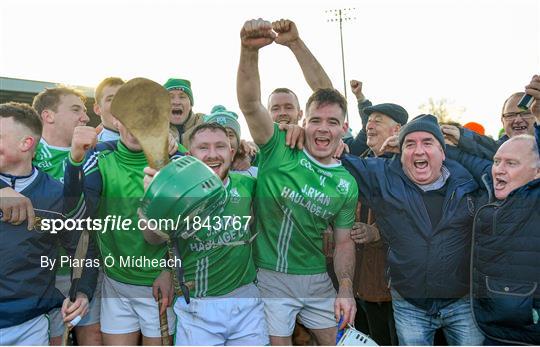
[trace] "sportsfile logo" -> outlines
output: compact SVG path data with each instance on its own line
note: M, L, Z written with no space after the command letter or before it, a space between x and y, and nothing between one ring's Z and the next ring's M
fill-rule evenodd
M153 231L176 230L185 222L179 214L176 219L139 219L134 222L132 219L117 215L107 215L104 219L98 218L93 219L89 217L85 219L63 219L59 218L53 219L45 218L41 219L40 230L44 232L49 232L56 235L59 231L80 231L84 230L93 231L104 233L108 231L128 231L149 230Z

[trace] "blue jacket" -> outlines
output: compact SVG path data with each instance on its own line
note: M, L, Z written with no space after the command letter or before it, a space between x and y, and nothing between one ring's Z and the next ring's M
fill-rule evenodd
M438 225L432 226L422 196L421 190L407 177L403 171L399 157L387 160L372 158L363 159L348 155L343 160L343 164L355 178L358 184L360 200L374 211L379 229L389 246L388 262L391 285L405 298L412 302L428 299L455 299L466 295L469 289L469 278L468 274L470 250L471 230L474 212L474 198L471 193L475 192L478 186L469 173L458 163L450 160L443 162L451 173L446 183L447 190L444 202L444 212Z
M486 204L479 208L475 218L473 234L472 261L472 281L471 294L473 311L476 323L482 332L491 339L500 341L506 344L540 344L540 322L538 316L534 317L533 309L540 315L540 179L536 179L510 193L505 200L499 201L494 198L491 170L492 162L480 159L452 148L448 154L462 162L477 179L482 181L482 186L486 194Z
M51 270L41 265L41 257L45 256L51 259L57 259L60 244L67 250L69 255L74 256L81 231L62 231L54 234L40 230L39 225L29 232L27 228L27 221L20 225L13 225L0 221L0 253L2 263L0 267L0 328L15 326L47 312L54 307L61 307L64 297L55 287L55 277L56 269ZM67 214L74 217L82 214L84 206L76 203L81 199L65 199L69 194L63 191L63 185L46 174L38 171L38 175L30 185L24 189L20 193L30 199L35 210L36 218L58 219L60 214ZM98 268L86 267L78 287L79 291L85 293L90 301L96 285ZM95 250L90 242L86 259L94 259L96 254ZM4 181L0 180L0 188L9 187Z
M355 155L360 156L370 148L367 145L367 134L366 129L369 115L365 114L364 109L368 107L372 106L372 102L366 99L362 102L358 102L358 110L360 117L362 121L362 129L360 130L355 138L350 137L343 140L348 146L351 154Z
M492 160L494 155L500 146L510 138L505 134L496 141L487 136L480 135L466 128L460 128L460 139L458 144L458 148L467 153L487 160ZM534 125L535 132L535 136L539 150L540 152L540 125Z

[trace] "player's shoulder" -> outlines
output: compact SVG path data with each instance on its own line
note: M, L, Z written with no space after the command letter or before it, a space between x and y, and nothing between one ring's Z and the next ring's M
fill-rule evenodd
M83 169L86 175L98 168L98 162L102 160L107 156L114 153L117 149L117 144L118 140L111 140L113 141L98 142L94 148L90 151L86 153L85 164L84 162Z
M105 153L109 152L113 152L117 150L117 144L119 140L112 140L110 141L98 142L94 149L94 152L101 152Z
M236 187L241 187L246 189L252 192L256 184L256 178L238 173L229 173L229 177L231 181L231 185L233 188Z

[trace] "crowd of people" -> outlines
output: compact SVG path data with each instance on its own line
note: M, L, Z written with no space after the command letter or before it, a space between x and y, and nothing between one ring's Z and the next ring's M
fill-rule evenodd
M302 40L294 22L282 19L273 23L262 19L246 21L240 32L241 46L237 80L238 113L231 110L237 102L229 100L229 108L217 104L209 113L195 113L191 81L172 77L162 85L170 97L169 155L175 168L160 176L160 171L150 167L138 140L111 111L112 101L125 81L117 77L106 77L95 89L94 111L102 120L97 128L89 126L84 94L64 86L48 88L36 95L32 105L11 102L0 105L0 252L3 262L0 272L0 345L60 345L66 326L72 330L72 341L80 345L162 345L164 334L173 337L175 345L288 345L304 343L335 345L338 331L354 326L381 345L434 345L436 333L449 345L540 344L540 91L540 76L534 75L527 86L504 101L500 118L505 134L496 140L457 124L440 124L434 115L424 114L412 118L404 107L393 103L372 104L364 94L362 81L350 81L363 127L354 138L347 130L347 100L333 87L330 78ZM224 200L210 212L211 224L183 224L182 237L170 238L165 231L139 226L148 218L140 207L141 198L156 184L166 184L166 194L153 196L165 211L206 196L188 196L198 177L218 177ZM276 88L263 103L258 61L265 45L280 44L291 50L312 93L303 111L295 92L285 87ZM118 223L93 229L85 259L98 259L85 267L81 278L73 280L73 260L80 258L78 242L84 230L45 231L44 220L109 219L111 215L132 221L138 227L126 229ZM177 249L182 262L181 268L150 265L171 258L171 249ZM242 139L239 116L246 120L253 142ZM528 108L517 106L526 94L536 100ZM129 263L126 259L146 259L142 266Z

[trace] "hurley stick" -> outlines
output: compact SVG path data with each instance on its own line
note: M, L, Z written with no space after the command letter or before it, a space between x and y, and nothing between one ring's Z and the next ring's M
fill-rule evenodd
M69 298L71 303L75 302L78 289L78 285L83 272L84 266L84 262L87 253L89 241L89 234L87 230L83 230L79 238L75 253L75 258L76 264L81 265L79 266L73 267L72 280L69 293ZM69 332L68 322L66 322L64 331L62 339L62 345L66 346L68 342Z
M159 170L169 162L168 148L169 124L171 109L169 94L165 88L156 82L143 78L135 78L122 85L115 95L111 105L112 114L117 118L138 141L144 152L150 167ZM170 345L167 315L165 311L160 317L160 326L162 345ZM158 311L161 307L161 292L158 290Z

